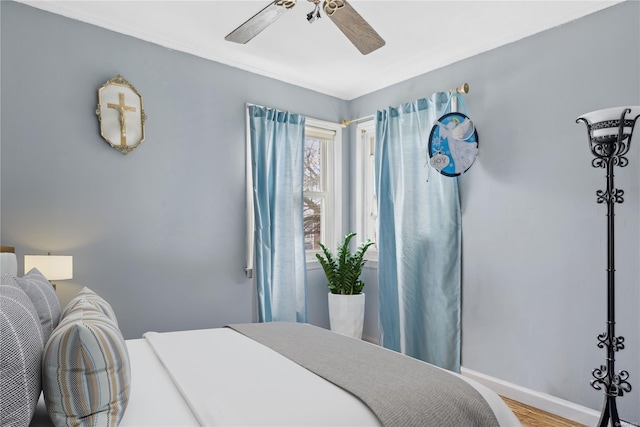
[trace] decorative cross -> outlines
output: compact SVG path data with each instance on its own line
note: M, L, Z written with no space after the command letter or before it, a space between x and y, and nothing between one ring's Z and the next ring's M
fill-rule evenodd
M125 115L127 111L136 112L136 107L126 106L125 103L125 93L119 93L119 104L108 103L107 106L109 108L113 108L119 112L121 140L121 146L126 147L126 115Z

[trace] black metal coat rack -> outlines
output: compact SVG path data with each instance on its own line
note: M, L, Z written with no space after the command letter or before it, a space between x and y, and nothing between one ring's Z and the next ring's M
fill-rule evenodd
M582 121L587 125L590 149L595 158L591 161L594 168L606 168L606 190L597 190L597 204L607 203L607 318L606 331L598 336L598 348L606 348L606 363L592 371L591 386L595 389L604 391L605 401L597 427L607 427L610 421L612 426L616 427L621 426L615 398L631 391L631 386L628 381L629 373L624 370L615 373L615 353L624 349L624 337L615 334L615 244L614 211L615 204L624 202L624 191L614 187L614 166L625 167L629 160L625 157L629 150L634 126L639 116L632 118L626 116L632 112L631 108L618 108L620 114L619 119L590 123L586 115L578 118L577 122ZM608 128L612 132L605 132Z

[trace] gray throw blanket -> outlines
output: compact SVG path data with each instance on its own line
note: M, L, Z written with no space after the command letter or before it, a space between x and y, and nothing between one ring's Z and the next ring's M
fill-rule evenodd
M425 426L444 427L499 426L498 422L491 408L476 390L463 380L439 368L369 343L340 335L324 329L306 324L274 322L270 323L229 325L227 326L270 348L312 372L355 395L373 411L384 426Z

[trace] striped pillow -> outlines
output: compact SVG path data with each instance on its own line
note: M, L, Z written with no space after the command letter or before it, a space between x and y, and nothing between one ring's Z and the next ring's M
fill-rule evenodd
M29 297L17 283L16 278L8 274L4 274L0 282L0 426L15 427L28 426L33 415L41 390L41 360L44 343L39 317L34 306Z
M130 363L125 341L115 321L109 318L95 303L98 296L94 295L85 295L74 302L72 307L65 308L65 315L45 346L43 358L43 388L47 410L55 425L94 426L106 427L117 426L122 418L128 403L130 386Z
M61 314L61 319L67 317L77 304L84 305L90 303L98 310L117 324L117 319L114 311L109 303L88 287L84 287L80 292L73 297L65 307Z
M34 267L23 278L17 278L17 282L29 297L34 305L41 321L42 329L45 342L46 342L55 328L58 324L60 318L61 308L57 296L53 287L49 281Z

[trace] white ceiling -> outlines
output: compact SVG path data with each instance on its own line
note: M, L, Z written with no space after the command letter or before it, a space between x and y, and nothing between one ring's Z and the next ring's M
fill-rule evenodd
M350 100L396 83L576 19L620 2L622 0L589 1L579 0L563 1L549 0L527 1L456 1L349 0L351 4L386 41L386 46L364 57L326 16L309 25L305 15L313 9L313 4L303 0L245 46L223 40L227 34L269 4L271 0L199 1L105 1L18 0L28 5L129 35L167 47L344 99Z

